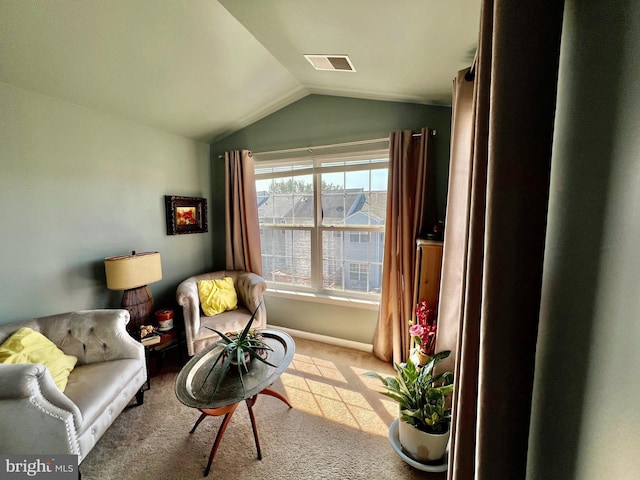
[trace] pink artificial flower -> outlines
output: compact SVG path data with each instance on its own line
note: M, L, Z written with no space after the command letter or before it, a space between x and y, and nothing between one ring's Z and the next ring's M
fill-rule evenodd
M409 331L410 335L422 337L422 336L425 332L425 328L421 325L417 324L410 327Z
M430 309L426 301L422 300L417 304L415 309L416 325L412 325L409 330L411 336L416 338L421 347L420 348L422 352L428 355L432 355L434 352L437 324L436 313L434 309Z

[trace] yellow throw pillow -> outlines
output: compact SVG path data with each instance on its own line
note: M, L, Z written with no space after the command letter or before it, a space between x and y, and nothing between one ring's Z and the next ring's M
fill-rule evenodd
M0 363L14 364L31 363L37 363L44 364L49 370L56 384L61 391L65 390L69 374L78 362L75 356L67 355L52 342L42 334L27 327L23 327L12 334L0 347Z
M237 308L237 296L232 277L226 277L222 279L212 280L203 280L198 282L198 290L201 306L206 316L212 316L229 310L233 310Z

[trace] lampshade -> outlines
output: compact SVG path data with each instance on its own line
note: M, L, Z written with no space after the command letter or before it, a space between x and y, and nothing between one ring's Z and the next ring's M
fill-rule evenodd
M131 255L109 257L104 260L105 266L107 284L107 288L113 290L127 290L147 285L158 281L162 279L161 259L159 252L148 252L138 253L132 252Z

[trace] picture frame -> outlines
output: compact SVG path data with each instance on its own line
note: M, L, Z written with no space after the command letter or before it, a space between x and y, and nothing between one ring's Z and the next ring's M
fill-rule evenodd
M165 199L166 219L167 235L173 235L197 233L204 233L208 231L207 212L207 199L198 197L170 196L166 195Z

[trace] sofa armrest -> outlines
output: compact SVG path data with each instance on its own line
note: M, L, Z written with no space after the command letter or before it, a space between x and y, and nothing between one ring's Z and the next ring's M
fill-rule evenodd
M256 274L249 272L243 272L238 275L236 281L236 290L241 302L246 306L248 310L252 313L260 306L253 323L252 328L263 328L267 326L266 321L266 307L263 300L263 296L267 286L263 278Z
M176 293L176 298L177 302L183 309L183 316L185 328L189 339L195 337L200 328L200 303L196 277L192 277L179 284Z
M65 453L80 454L77 432L83 420L81 412L74 403L57 388L48 369L43 364L0 364L0 412L0 450L4 453Z

